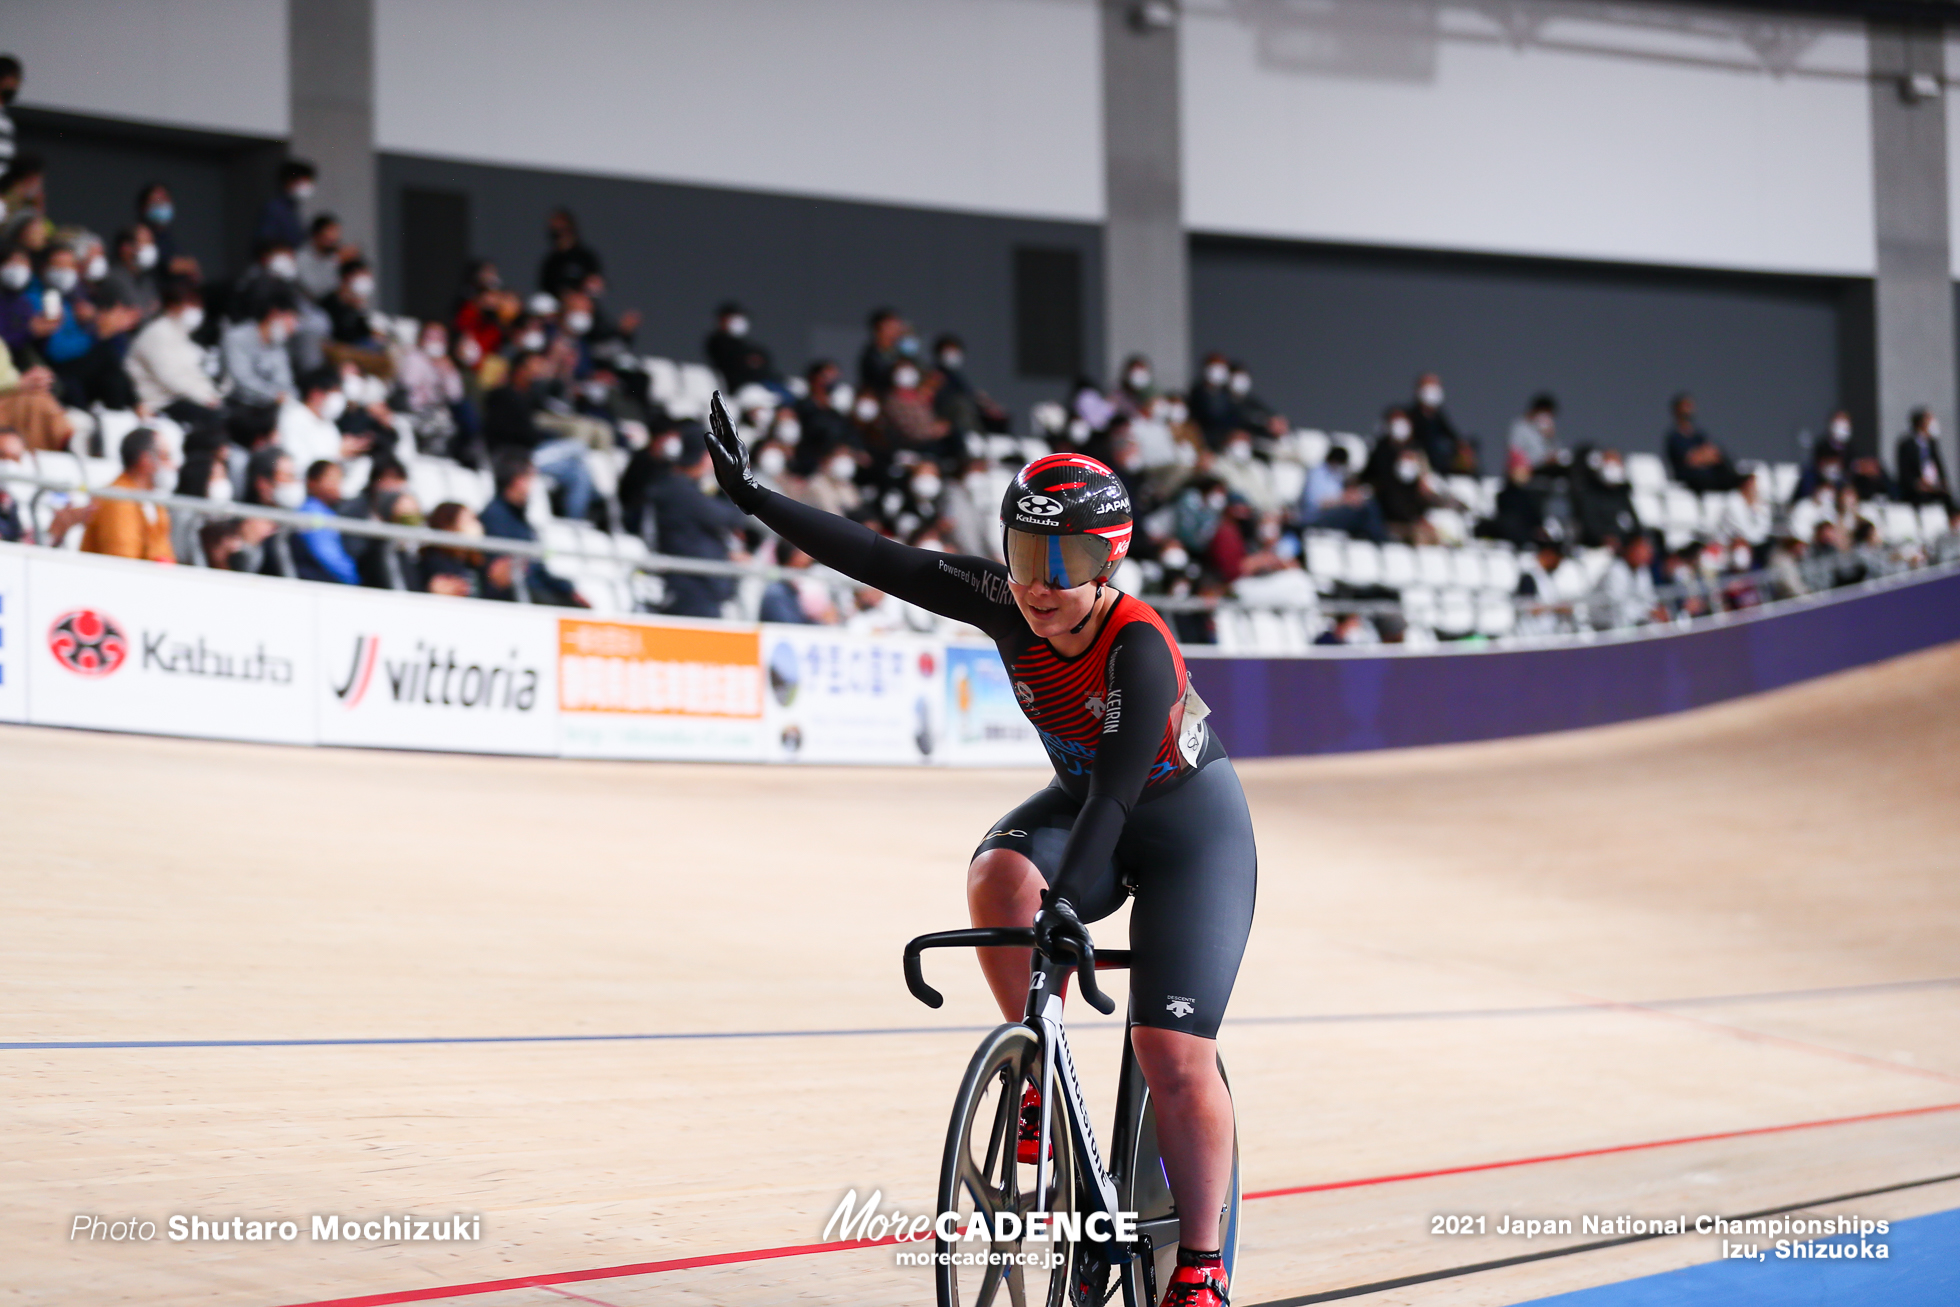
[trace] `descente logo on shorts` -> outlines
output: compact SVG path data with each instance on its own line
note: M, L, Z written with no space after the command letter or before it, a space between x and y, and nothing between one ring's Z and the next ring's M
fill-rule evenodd
M1179 996L1170 996L1165 1009L1175 1017L1182 1018L1191 1016L1195 1011L1195 1004L1191 998Z

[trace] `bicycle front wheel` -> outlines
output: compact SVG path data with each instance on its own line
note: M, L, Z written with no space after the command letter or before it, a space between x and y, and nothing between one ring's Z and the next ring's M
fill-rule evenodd
M1075 1212L1079 1179L1064 1112L1058 1104L1044 1104L1055 1152L1047 1193L1036 1193L1037 1167L1017 1159L1024 1088L1039 1083L1041 1060L1038 1038L1024 1025L1000 1026L985 1039L970 1062L954 1106L942 1160L937 1211L958 1213L958 1231L965 1231L976 1213L985 1216L990 1232L998 1232L998 1216L1012 1213L1024 1226L1030 1213ZM990 1307L999 1302L1016 1307L1072 1307L1071 1285L1083 1250L1065 1239L1019 1237L935 1241L935 1282L939 1307Z

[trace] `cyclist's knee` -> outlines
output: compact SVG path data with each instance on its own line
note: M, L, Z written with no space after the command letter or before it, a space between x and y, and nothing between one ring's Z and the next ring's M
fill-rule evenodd
M995 849L980 853L970 865L967 885L969 902L973 907L1005 912L1028 908L1031 919L1033 905L1038 905L1040 890L1044 882L1039 870L1028 858L1011 850Z
M1215 1041L1192 1035L1140 1026L1132 1029L1132 1041L1139 1065L1153 1094L1161 1098L1179 1098L1204 1091L1218 1083Z

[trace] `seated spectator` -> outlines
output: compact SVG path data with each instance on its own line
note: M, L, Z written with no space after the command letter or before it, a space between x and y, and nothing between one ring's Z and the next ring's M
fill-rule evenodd
M423 323L415 350L404 353L395 372L420 449L443 452L464 425L458 417L467 400L462 372L452 358L447 329L438 321Z
M1733 490L1740 484L1740 478L1728 456L1695 422L1696 405L1692 396L1684 392L1672 400L1673 425L1666 437L1665 452L1671 475L1688 488L1700 492Z
M1478 525L1477 534L1482 537L1506 541L1517 546L1529 545L1539 537L1546 527L1544 495L1533 483L1532 471L1523 453L1513 451L1508 465L1506 483L1496 498L1494 516Z
M731 300L721 304L717 310L715 330L705 339L704 352L709 362L721 376L729 393L734 394L750 384L771 385L780 381L767 348L750 338L750 322L741 305Z
M1436 542L1435 532L1424 515L1441 501L1426 484L1429 472L1426 456L1414 441L1413 426L1404 410L1392 408L1385 414L1383 434L1379 437L1361 477L1372 488L1390 536L1410 544L1431 544Z
M1231 368L1228 385L1232 406L1232 418L1234 429L1258 435L1284 436L1290 429L1285 418L1277 413L1253 391L1251 374L1245 363L1233 362Z
M758 621L787 624L834 624L839 619L828 587L808 573L813 561L807 554L779 541L778 548L786 552L779 566L801 573L798 578L781 578L771 583L763 592Z
M1249 505L1258 517L1276 513L1284 508L1270 462L1255 454L1250 433L1240 428L1229 437L1212 471L1234 495Z
M878 308L869 315L868 326L870 337L860 354L858 368L858 391L880 398L889 390L893 373L901 359L917 360L918 342L909 325L897 312L889 308Z
M508 337L508 330L520 315L522 306L516 294L505 287L495 264L488 260L480 260L471 266L467 287L467 296L456 310L453 326L459 339L470 339L475 343L479 359L495 355L502 349Z
M508 594L512 589L512 578L515 559L509 555L487 556L478 551L448 546L428 545L421 550L418 569L422 588L429 593L468 598L487 597L492 590ZM439 505L428 517L427 526L433 530L481 538L486 533L476 514L463 504L450 501Z
M523 453L526 466L544 474L561 491L564 517L583 521L592 501L594 489L581 441L548 430L544 395L553 364L543 354L526 350L513 357L508 383L487 394L484 418L485 437L494 462L505 452ZM486 529L497 535L486 514Z
M378 375L390 375L385 357L374 360L385 348L384 342L375 334L371 301L375 290L375 280L367 263L359 258L351 258L340 264L337 288L319 302L330 323L330 336L333 343L346 349L345 357L360 364L363 370Z
M79 548L85 552L174 564L169 510L161 505L102 497L95 501ZM124 437L120 450L123 471L111 484L118 488L146 491L174 489L174 471L153 430L140 426Z
M1349 453L1344 445L1335 445L1329 450L1325 460L1308 471L1299 509L1299 520L1303 527L1345 532L1352 537L1385 543L1388 539L1379 504L1367 487L1351 482L1349 474Z
M280 405L292 396L294 389L292 361L286 347L298 326L298 305L289 288L271 288L263 295L252 318L228 326L223 332L221 347L224 370L232 385L231 398L236 402L260 405Z
M35 278L31 251L16 243L8 248L0 262L0 342L6 345L21 368L37 365L39 361L39 343L58 323L58 319L43 320L44 299L30 288Z
M1345 612L1336 615L1331 625L1317 636L1313 642L1317 646L1368 645L1379 644L1380 640L1363 615L1355 612Z
M1911 430L1898 441L1895 459L1900 500L1915 507L1930 503L1939 505L1950 513L1955 504L1939 444L1940 430L1938 419L1928 408L1918 408L1911 413Z
M110 410L127 411L135 409L138 400L124 363L134 330L142 321L138 308L118 302L104 289L97 292L93 314L85 333L87 347L81 354L53 363L52 367L65 405L85 409L98 405Z
M1585 546L1615 548L1640 530L1641 525L1634 507L1624 459L1619 450L1588 450L1569 479L1580 543Z
M1226 435L1237 426L1238 408L1231 392L1232 369L1229 360L1221 353L1215 351L1205 356L1198 379L1191 386L1187 399L1190 418L1197 426L1207 446L1215 450L1222 448Z
M553 210L547 220L548 253L541 263L538 278L538 289L545 294L558 296L568 289L582 287L591 275L603 272L602 262L597 252L583 242L575 216L568 208L560 207Z
M1119 383L1113 398L1119 412L1128 418L1150 415L1159 398L1153 366L1146 355L1136 353L1125 359L1119 373Z
M350 585L360 585L359 571L347 551L340 531L325 527L297 530L293 536L291 547L296 574L300 579ZM342 485L342 470L338 462L320 458L307 467L305 493L299 511L329 516L338 516Z
M1762 490L1760 476L1753 471L1744 475L1737 492L1724 506L1716 533L1724 538L1743 540L1753 547L1760 547L1768 540L1774 519L1774 510Z
M856 397L854 389L844 381L841 368L832 360L820 358L811 362L805 372L806 394L794 407L799 437L792 454L791 471L800 476L809 476L838 445L850 446L855 439L855 429L849 416Z
M65 450L73 434L73 422L53 393L54 374L44 366L17 367L10 348L0 341L0 427L16 433L28 449Z
M747 529L748 516L719 495L711 497L701 489L702 481L713 472L705 440L697 429L682 432L680 449L667 474L649 489L658 528L658 552L678 557L727 561L732 555L730 539ZM675 572L663 576L668 598L662 611L690 617L718 617L735 590L734 579Z
M157 244L146 225L139 224L118 231L114 243L114 255L104 280L104 286L113 300L136 307L145 320L156 312L160 304Z
M280 405L277 430L279 445L290 454L298 465L310 468L320 460L337 462L369 451L370 439L345 435L338 423L348 407L340 373L328 365L309 371L299 385L299 398Z
M1524 414L1514 421L1508 436L1508 452L1512 459L1521 458L1528 473L1546 465L1559 465L1563 460L1557 437L1556 421L1558 406L1555 396L1542 391L1531 399Z
M983 432L1007 433L1011 425L1008 412L971 381L965 370L966 358L964 343L958 336L944 332L934 342L935 370L927 384L935 416L947 423L953 433L961 435Z
M1414 399L1409 412L1417 443L1424 451L1432 468L1444 474L1460 473L1474 475L1479 471L1476 447L1458 432L1443 406L1445 395L1440 375L1430 372L1417 377Z
M180 251L175 234L174 221L176 214L173 195L166 183L154 181L145 184L137 193L133 216L150 232L158 251L156 269L160 275L185 276L197 280L201 275L195 258Z
M204 566L215 569L247 571L252 569L241 566L241 559L262 546L275 529L272 523L261 518L239 518L227 517L204 521L198 528L197 539Z
M367 482L360 493L339 503L338 512L343 517L401 526L422 526L424 521L420 506L410 488L407 471L400 462L385 454L371 460ZM373 588L420 590L416 551L401 542L378 537L359 536L343 542L354 561L362 584Z
M539 537L526 516L536 470L524 449L508 445L495 456L493 466L496 494L480 517L486 537L536 542ZM500 583L490 576L483 597L506 600L515 599L520 586L533 602L572 607L590 607L571 583L552 572L539 560L507 555L510 559L508 580Z
M634 336L643 317L638 309L628 309L615 316L609 311L605 297L606 283L602 274L593 271L584 281L582 290L590 306L592 325L586 337L586 351L590 357L618 366L630 363Z
M81 286L79 263L73 245L58 243L47 248L39 272L29 284L29 295L41 298L40 316L35 325L39 354L59 375L64 367L85 355L96 343L94 328L95 306Z
M46 162L37 155L21 153L13 157L0 177L0 206L4 206L5 231L10 237L27 242L44 237L50 225L46 215L45 182ZM30 229L40 229L40 237L30 235Z
M951 432L950 422L935 415L932 395L925 389L923 373L917 363L903 357L891 373L890 386L883 400L884 430L891 448L945 454L952 452L946 445Z
M165 282L161 311L136 333L125 361L138 401L150 411L163 413L186 428L199 443L217 444L223 440L222 400L217 387L205 369L205 351L192 339L205 321L201 291L186 278L172 277Z
M856 483L860 467L859 456L849 444L841 444L833 448L827 459L802 483L798 497L803 502L826 511L844 516L854 516L858 511L863 500Z
M297 284L303 294L317 301L331 296L341 284L340 268L344 255L341 224L333 214L322 213L312 218L306 240L297 247L295 254Z
M304 209L314 192L317 173L313 165L302 160L289 159L279 167L276 193L265 201L260 211L255 233L257 241L278 241L289 251L296 250L305 239Z
M1595 590L1601 605L1595 613L1595 624L1604 629L1639 625L1652 621L1667 621L1667 611L1658 601L1653 570L1655 547L1652 535L1643 529L1625 537Z

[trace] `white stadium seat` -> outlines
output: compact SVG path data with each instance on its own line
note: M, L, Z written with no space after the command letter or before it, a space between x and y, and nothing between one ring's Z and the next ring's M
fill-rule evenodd
M1433 545L1416 547L1417 575L1423 584L1439 587L1452 584L1455 579L1451 556L1458 551Z
M1346 542L1344 553L1344 564L1340 579L1357 586L1380 584L1384 569L1382 549L1371 542L1351 539Z
M1921 539L1921 524L1919 514L1913 506L1900 503L1888 503L1874 508L1882 507L1883 513L1880 529L1883 540L1889 544L1916 543Z
M1646 490L1661 491L1667 487L1668 481L1665 465L1659 456L1651 453L1637 452L1625 455L1629 484L1636 490Z
M1323 462L1332 443L1324 431L1307 429L1294 432L1296 456L1307 467L1317 466Z
M1415 583L1418 578L1415 551L1411 546L1397 542L1390 542L1380 546L1381 565L1380 572L1380 583L1394 589Z
M1309 531L1305 536L1303 562L1308 572L1315 577L1331 581L1341 579L1344 573L1344 542L1341 536L1324 532Z

